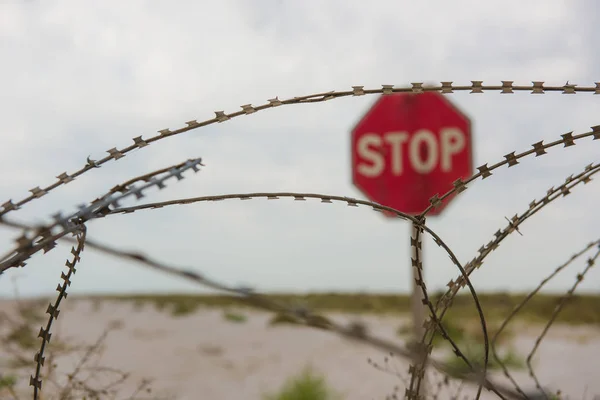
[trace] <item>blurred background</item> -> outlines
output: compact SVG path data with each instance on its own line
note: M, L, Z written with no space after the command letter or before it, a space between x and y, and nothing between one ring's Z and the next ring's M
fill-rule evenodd
M159 130L184 128L186 121L213 119L215 111L236 112L246 105L360 86L378 90L383 85L409 86L411 82L500 85L502 80L525 86L539 80L550 86L574 85L594 87L598 79L599 3L593 0L476 1L296 1L284 0L154 1L0 1L0 204L28 197L30 189L54 183L58 174L79 170L87 161L105 158L108 149L131 146L133 137L152 138ZM374 310L407 313L412 281L409 222L388 219L368 208L289 199L224 200L168 207L94 220L87 225L89 239L201 273L225 283L268 293L350 293L346 298L327 296L316 302L338 312ZM299 337L290 331L267 332L273 321L262 315L214 311L193 314L198 304L172 297L172 315L133 312L141 303L121 307L71 301L71 296L147 294L160 310L164 301L151 296L210 292L189 282L86 248L69 289L70 297L56 329L90 341L108 326L129 332L111 340L105 363L136 371L137 377L159 376L158 387L178 399L196 399L201 389L207 398L255 398L307 364L317 364L337 388L347 388L347 399L404 392L396 376L378 372L364 360L383 354L316 331ZM142 201L126 200L123 206L191 197L252 192L303 192L366 198L351 182L350 131L379 96L367 95L269 109L160 140L96 169L9 214L13 220L29 224L50 222L55 212L69 213L130 178L201 156L206 167L161 191L151 189ZM450 247L461 263L467 263L513 215L526 211L530 203L597 160L600 142L586 137L570 148L555 147L542 157L525 157L517 167L497 169L490 178L476 181L428 224ZM546 207L506 239L470 278L479 294L503 293L484 307L500 307L503 319L518 301L510 296L531 291L550 273L600 235L596 216L600 188L594 179ZM533 143L554 141L567 132L582 133L599 124L600 98L592 93L531 95L527 92L470 94L466 91L447 95L472 121L474 167L502 161L505 154L529 150ZM591 269L576 291L580 296L561 322L596 324L583 334L566 327L545 347L541 386L551 383L576 396L600 391L597 385L599 269ZM53 298L71 246L61 241L51 253L32 256L25 268L11 269L0 276L0 298ZM36 304L34 315L19 309L25 325L19 325L2 313L7 346L15 345L26 354L21 359L23 390L28 390L31 362L39 346L38 330L48 303ZM440 292L459 272L444 251L424 237L424 275L429 293ZM362 314L359 319L387 337L404 340L411 331L410 318L385 320ZM545 286L546 294L565 294L585 265L585 257ZM528 315L547 323L559 300L540 297ZM474 327L470 334L456 327L455 334L475 338L478 327L473 303L458 303L455 316L468 312ZM536 343L528 327L518 335L519 366L524 369L525 348ZM0 224L0 243L7 252L20 232ZM0 390L13 388L2 375ZM533 384L527 372L519 380ZM377 300L365 296L388 293Z
M515 85L544 80L547 85L594 85L597 57L595 49L597 3L590 1L409 3L379 1L366 4L356 1L300 2L266 0L259 3L225 0L216 2L152 2L102 3L11 1L0 4L0 50L4 56L0 74L2 121L0 196L17 201L29 195L28 189L53 183L58 173L78 170L88 157L102 159L109 148L128 146L134 136L151 137L160 129L184 127L184 121L210 119L216 110L237 111L242 104L259 105L278 95L280 99L332 90L349 90L354 84L379 89L383 83L406 87L411 82L470 84L471 79L499 85L501 80L513 80ZM89 238L128 249L147 250L153 257L193 268L227 282L269 291L371 291L404 292L410 289L409 223L387 220L369 209L286 200L228 201L171 207L94 221L89 227ZM26 222L45 221L58 210L67 212L135 176L195 157L202 157L206 166L201 173L148 196L146 202L196 196L263 191L313 192L365 198L350 182L350 131L376 99L375 95L271 109L168 138L93 171L23 207L17 217ZM492 178L476 182L429 224L451 247L463 264L513 215L524 211L531 201L593 161L598 150L591 139L565 150L554 148L545 157L525 159L517 168L499 170ZM527 150L533 142L554 140L567 131L582 132L597 124L598 100L593 94L532 96L525 91L511 95L456 93L448 97L473 120L474 166L500 161L505 153ZM542 277L597 235L594 200L600 188L593 182L551 205L521 227L522 236L509 237L472 278L481 291L521 291L532 288ZM195 286L89 250L72 293L198 291ZM9 271L0 278L0 294L12 294L10 278L19 275L20 294L30 296L52 293L68 247L60 245L58 250L31 258L27 269ZM426 277L430 289L441 288L458 273L441 250L426 241ZM553 280L548 289L563 290L572 284L572 275ZM9 247L17 233L1 226L0 240ZM580 289L597 290L598 275L590 276Z

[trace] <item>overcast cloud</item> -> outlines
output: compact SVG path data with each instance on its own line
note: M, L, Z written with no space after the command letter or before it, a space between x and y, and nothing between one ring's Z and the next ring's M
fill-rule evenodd
M536 79L552 84L593 85L598 77L598 6L596 1L402 1L231 1L20 1L0 1L0 105L1 109L0 202L23 199L31 188L51 184L59 173L79 170L87 156L100 160L109 148L130 146L133 136L152 137L159 129L183 127L184 121L212 119L214 110L237 111L242 104L261 104L274 97L285 98L332 90L347 90L355 84L377 89L382 84L451 81L467 85L472 79L499 84L502 79L525 85ZM158 259L193 268L230 284L247 284L262 290L375 290L406 292L410 287L408 223L388 220L368 208L287 200L237 200L172 207L97 220L89 224L89 237L121 248L141 250ZM200 173L144 198L145 202L196 196L263 191L313 192L365 198L351 183L349 142L351 129L377 97L365 96L338 99L325 103L279 107L168 138L109 163L9 215L29 223L47 219L58 210L72 211L77 204L96 198L115 185L137 175L199 156L207 164ZM431 218L430 225L452 248L463 264L513 215L524 211L530 202L598 158L600 142L586 139L573 148L551 150L543 157L526 159L516 168L498 170L491 178L474 183L437 218ZM531 290L543 277L599 235L597 214L599 184L594 180L544 209L501 245L472 277L478 290ZM538 140L554 140L567 131L581 133L600 123L600 97L592 94L534 96L526 93L473 95L465 92L452 94L449 99L471 117L474 133L475 166L500 161L505 153L525 150ZM193 291L197 287L86 248L70 292ZM9 271L0 278L0 295L12 295L12 277L17 277L22 295L52 294L69 253L64 244L44 256L36 254L24 269ZM459 273L442 251L429 240L425 244L426 278L430 289L440 288ZM585 265L584 258L549 285L552 290L566 290ZM593 270L581 286L583 290L599 290L600 271ZM18 232L0 226L0 242L7 250Z

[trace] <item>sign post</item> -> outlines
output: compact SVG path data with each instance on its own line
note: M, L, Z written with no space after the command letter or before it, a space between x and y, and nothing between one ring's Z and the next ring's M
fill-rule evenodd
M351 131L352 173L353 184L370 200L410 215L418 215L428 207L430 198L437 194L442 195L452 188L455 180L469 178L473 173L471 124L469 118L454 106L439 92L397 93L381 96ZM415 339L419 341L424 332L425 307L422 302L422 288L416 283L419 278L417 267L411 267L413 276L411 306ZM431 210L427 216L439 215L455 195L451 195L438 207ZM412 258L417 260L417 252L423 252L415 243L412 247ZM416 239L418 235L418 226L412 223L411 239ZM383 213L390 218L395 215Z
M420 278L417 266L412 266L412 277L413 279L412 284L411 309L413 324L413 333L415 340L419 340L423 335L425 331L424 325L426 309L421 300L423 295L421 287L417 283ZM419 234L417 225L411 222L411 237L415 244L411 246L411 258L414 260L420 260L423 264L422 251L416 244L417 238Z

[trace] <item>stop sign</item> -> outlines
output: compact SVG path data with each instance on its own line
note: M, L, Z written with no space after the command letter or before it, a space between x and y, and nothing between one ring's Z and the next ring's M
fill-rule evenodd
M437 194L441 195L453 188L453 182L459 178L466 179L472 175L472 143L470 121L463 113L456 108L442 95L436 92L398 93L382 95L355 127L351 135L353 183L372 201L398 210L411 215L419 214L429 206L429 199ZM428 215L438 215L452 198L450 195L438 208L433 208Z

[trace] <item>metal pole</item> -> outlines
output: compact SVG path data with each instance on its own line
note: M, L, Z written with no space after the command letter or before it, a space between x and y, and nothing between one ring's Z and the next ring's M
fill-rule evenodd
M413 323L413 339L415 343L419 343L425 332L424 324L425 320L425 306L422 302L423 294L422 288L417 284L417 280L420 280L419 271L418 267L416 265L412 267L412 285L411 308ZM417 224L413 223L411 225L411 258L414 260L421 260L421 274L423 274L423 264L422 247L422 241L417 239L419 235ZM420 389L420 395L425 399L426 391L426 380L424 375Z

